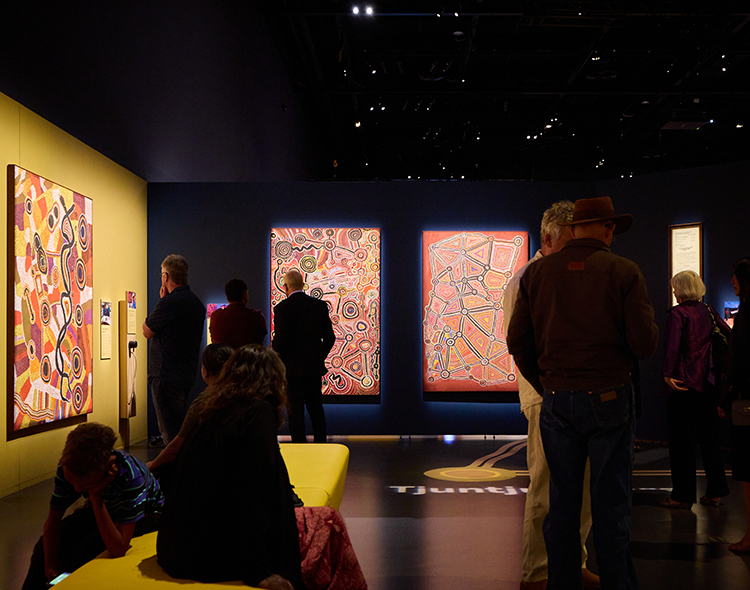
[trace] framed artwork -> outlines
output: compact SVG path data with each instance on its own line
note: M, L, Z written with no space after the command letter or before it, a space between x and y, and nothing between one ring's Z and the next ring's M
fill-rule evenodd
M282 288L284 274L293 269L299 270L305 280L305 293L327 302L336 340L326 362L329 371L323 378L323 395L327 401L366 401L363 397L371 399L380 393L380 231L376 228L273 228L271 234L271 308L286 297ZM271 313L271 339L274 331L273 317Z
M227 307L228 303L208 303L206 307L207 309L207 327L206 331L207 337L207 346L212 344L210 329L211 323L211 317L214 311Z
M692 223L688 224L674 225L669 226L669 273L668 282L676 273L691 269L703 279L702 266L702 223ZM670 299L670 307L677 305L670 283L669 289Z
M496 392L517 391L515 366L507 348L502 300L508 280L528 261L528 232L486 231L424 231L423 236L423 388L426 399L449 399L428 395L429 392Z
M91 199L17 166L9 166L10 246L9 279L12 305L8 312L12 315L9 351L9 371L8 436L12 438L81 421L93 410L93 330L94 314L93 291L93 220Z

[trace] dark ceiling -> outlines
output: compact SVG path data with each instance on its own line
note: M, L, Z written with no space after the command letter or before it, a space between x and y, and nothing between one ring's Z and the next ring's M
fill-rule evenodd
M0 38L0 91L150 182L280 181L318 179L595 180L750 159L750 3L746 1L664 1L372 0L372 16L363 0L172 0L53 3L29 0L6 6L6 28Z
M586 180L609 179L750 158L750 117L750 6L749 2L673 1L537 1L447 0L440 2L414 0L276 0L258 3L320 143L320 151L331 155L314 175L329 179L481 179Z

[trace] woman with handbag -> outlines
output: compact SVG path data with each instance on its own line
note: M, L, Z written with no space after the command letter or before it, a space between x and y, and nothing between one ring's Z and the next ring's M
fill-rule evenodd
M725 418L728 409L731 413L732 433L731 437L732 449L732 475L735 480L742 481L745 503L748 516L748 527L743 537L739 542L730 544L728 549L738 554L750 554L750 312L747 299L750 294L750 258L744 258L735 265L732 281L736 295L740 298L739 310L735 315L730 344L729 394L719 409L719 414Z
M696 464L695 445L699 444L707 480L706 493L700 499L701 504L718 507L722 497L729 493L719 442L719 420L715 409L718 405L720 376L718 367L714 366L712 338L716 328L718 339L730 336L730 328L718 315L712 307L700 301L706 291L705 284L694 271L683 271L672 277L671 284L678 304L669 310L665 330L665 349L663 376L669 390L667 397L667 423L670 463L673 487L671 497L662 502L662 507L690 510L696 498Z

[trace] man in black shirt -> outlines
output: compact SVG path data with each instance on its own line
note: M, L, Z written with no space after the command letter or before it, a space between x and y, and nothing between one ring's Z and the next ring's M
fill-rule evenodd
M185 415L186 400L196 379L206 308L197 296L192 293L188 284L188 264L182 256L171 254L164 259L161 266L161 278L160 299L154 310L146 319L143 325L143 335L151 341L148 368L148 377L160 432L166 444L178 434Z

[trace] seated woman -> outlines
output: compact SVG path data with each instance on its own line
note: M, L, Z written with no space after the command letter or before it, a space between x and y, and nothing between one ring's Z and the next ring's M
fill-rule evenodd
M174 461L184 441L198 424L198 410L206 391L204 391L194 400L188 410L182 426L178 434L162 451L155 459L147 463L149 470L154 472ZM234 351L229 345L221 343L212 343L205 348L202 355L201 373L204 381L209 387L215 384L226 361L230 358ZM164 473L158 473L159 477L163 477Z
M200 423L185 441L176 461L172 493L166 506L157 542L158 562L170 576L205 582L241 580L248 585L275 590L302 589L298 534L289 478L277 441L277 429L281 423L286 401L284 364L273 350L257 345L248 345L237 350L227 362L217 383L209 387L199 406L198 414Z

